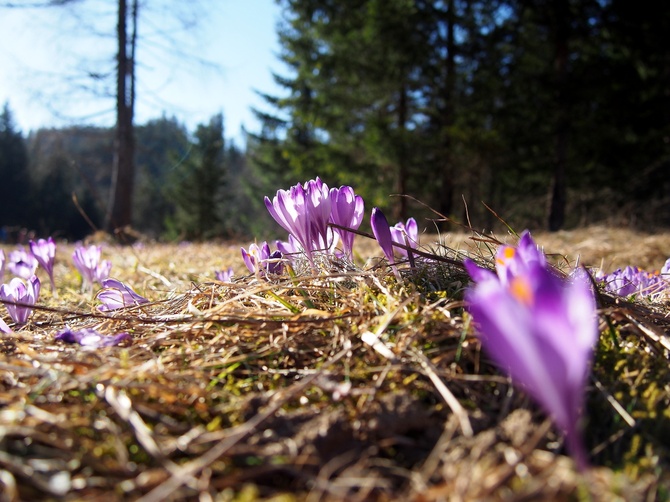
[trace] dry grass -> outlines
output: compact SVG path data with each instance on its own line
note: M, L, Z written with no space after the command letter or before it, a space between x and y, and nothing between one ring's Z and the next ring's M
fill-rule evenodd
M487 361L462 310L461 295L468 279L457 265L424 263L399 282L378 262L376 245L361 238L356 268L327 263L328 272L314 276L300 270L296 278L267 282L246 275L237 246L207 244L106 247L102 254L113 261L112 275L154 301L149 305L100 316L91 297L78 292L78 278L70 263L71 247L59 245L56 275L60 295L53 299L45 286L41 306L27 326L0 339L0 491L2 500L374 500L665 500L669 498L670 374L666 336L670 329L667 305L628 304L603 295L600 300L601 333L586 410L586 440L594 466L586 473L576 472L549 420ZM649 236L602 228L534 236L550 252L610 269L629 264L658 269L670 254L670 236ZM53 336L67 324L71 327L94 327L106 333L131 332L132 344L93 351L55 342ZM469 241L466 236L445 235L433 249L458 260L457 248L491 256L486 243ZM232 285L214 282L214 270L234 266L237 278Z

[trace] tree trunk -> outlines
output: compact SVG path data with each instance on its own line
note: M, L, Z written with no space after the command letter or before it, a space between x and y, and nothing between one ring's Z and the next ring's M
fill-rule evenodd
M117 67L117 119L115 135L114 158L110 196L105 228L112 233L131 224L132 216L132 206L134 179L134 150L133 123L135 92L135 85L134 60L137 29L137 13L138 5L137 0L132 0L132 33L129 42L127 21L128 17L128 6L126 0L119 0L118 11L117 40L118 44Z
M554 0L555 46L554 70L556 85L556 105L557 109L554 172L548 225L549 231L558 231L564 226L565 212L567 200L566 175L568 155L570 121L569 100L567 94L568 69L569 7L567 0Z

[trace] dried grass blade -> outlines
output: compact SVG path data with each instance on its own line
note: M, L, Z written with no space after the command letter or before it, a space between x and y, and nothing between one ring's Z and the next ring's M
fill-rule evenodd
M179 467L167 458L154 439L151 431L137 411L132 408L132 401L122 389L119 393L114 386L106 386L104 393L105 399L119 416L123 420L128 423L134 432L137 440L142 446L148 454L160 461L163 466L172 474L174 475L179 471ZM191 476L187 476L184 482L193 483L198 482Z
M473 430L467 413L455 396L451 392L438 375L436 370L432 364L423 353L416 349L409 349L408 351L412 358L417 362L436 388L436 389L457 418L462 432L465 437L473 437Z
M633 315L629 313L624 311L623 315L641 331L646 337L659 344L666 350L670 351L670 339L663 334L658 333L654 330L646 326L636 319Z

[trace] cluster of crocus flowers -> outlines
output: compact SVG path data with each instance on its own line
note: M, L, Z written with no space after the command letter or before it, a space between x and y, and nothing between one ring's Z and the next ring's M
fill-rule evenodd
M102 304L97 309L103 312L149 303L148 300L137 293L129 286L122 282L111 278L102 281L103 289L97 294L97 298Z
M330 217L331 205L328 186L318 178L302 184L298 184L287 190L278 190L272 201L266 196L264 200L266 207L275 221L298 241L305 253L309 261L313 264L313 252L329 248L328 235L328 222Z
M293 237L298 247L305 255L311 264L315 266L314 255L318 252L332 252L339 238L342 243L343 253L347 258L352 258L354 234L345 229L356 230L362 222L364 210L364 203L362 198L354 193L353 188L346 186L331 189L318 177L303 184L298 184L287 190L278 190L273 199L265 197L265 204L272 217ZM338 226L334 229L329 226L330 222Z
M472 261L466 260L465 265L475 284L465 295L468 310L477 324L483 347L496 364L503 370L548 412L564 435L567 448L581 470L587 466L587 456L581 440L579 423L588 371L598 333L594 296L586 274L575 274L571 281L562 279L547 266L545 256L526 231L521 237L517 247L501 246L496 255L496 273L479 267Z
M269 244L264 241L259 245L253 242L249 247L249 249L241 248L241 253L245 264L250 272L266 279L268 275L272 276L281 275L284 270L284 265L281 251L277 250L271 251Z
M92 290L93 284L96 282L100 284L109 277L111 269L111 262L107 260L101 260L101 246L92 245L87 247L81 245L75 248L72 256L74 265L80 273L82 278L82 290Z
M31 278L25 281L17 277L13 278L8 284L3 284L0 287L0 298L4 303L7 310L10 316L15 323L20 326L26 323L33 311L33 307L36 303L39 297L40 289L40 281L36 276L32 276Z
M597 273L596 277L603 286L606 291L615 295L625 297L636 296L648 299L652 301L663 297L670 289L670 259L668 259L663 268L659 271L648 272L633 266L628 266L622 269L620 268L609 274Z

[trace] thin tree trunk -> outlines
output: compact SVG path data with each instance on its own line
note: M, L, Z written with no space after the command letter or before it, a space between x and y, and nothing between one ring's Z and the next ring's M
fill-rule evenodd
M137 0L133 0L131 16L132 20L132 32L129 48L127 23L128 15L128 6L126 0L119 0L118 9L117 40L118 44L117 65L117 119L115 135L115 148L111 190L106 225L108 231L113 232L131 224L134 177L134 151L133 122L135 93L134 80L134 60L137 30L137 13L138 5Z
M568 77L569 6L567 0L555 0L554 4L555 28L555 52L554 67L556 86L556 98L557 112L554 173L549 216L548 221L548 227L550 231L559 231L564 225L567 200L566 173L568 157L570 119L569 102L566 90Z

